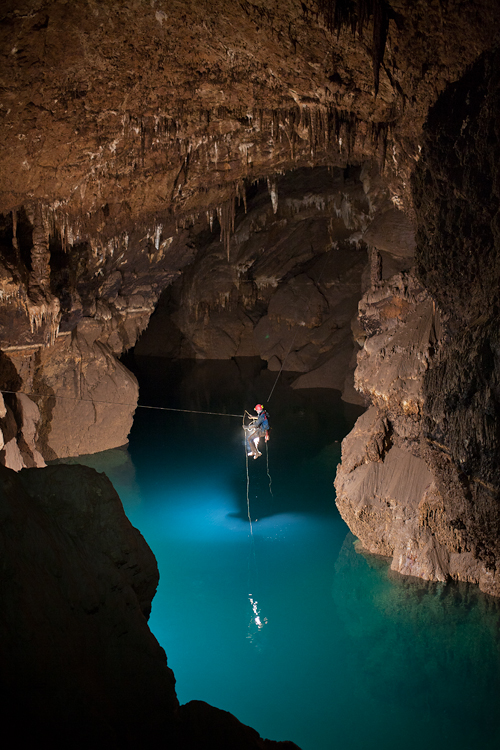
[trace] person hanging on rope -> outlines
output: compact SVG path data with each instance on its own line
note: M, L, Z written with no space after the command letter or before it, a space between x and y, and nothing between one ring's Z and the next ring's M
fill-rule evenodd
M255 459L262 455L258 448L259 441L261 437L264 437L266 442L269 440L269 417L262 404L256 404L255 409L257 416L255 417L251 416L252 424L245 427L246 435L246 443L247 455L251 456Z

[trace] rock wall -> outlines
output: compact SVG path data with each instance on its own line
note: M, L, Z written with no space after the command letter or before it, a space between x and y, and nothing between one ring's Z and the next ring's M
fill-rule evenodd
M59 465L41 469L25 469L17 473L0 465L0 543L2 548L0 638L2 725L22 745L49 741L53 747L168 748L179 750L190 747L259 750L297 748L293 743L262 740L254 730L241 724L235 717L197 700L179 707L175 691L175 681L164 652L146 625L159 578L156 560L140 533L129 524L118 496L106 476L84 466Z
M419 274L447 317L448 340L440 352L436 365L425 380L424 432L429 448L429 460L446 495L446 523L454 531L455 547L479 560L484 568L480 584L485 591L500 595L500 469L499 456L500 444L499 339L499 277L500 273L499 204L499 140L500 86L498 75L499 49L481 58L464 78L449 90L430 114L423 162L415 177L416 205L420 224L418 262ZM433 228L440 227L439 251Z
M430 113L424 147L413 181L418 228L416 256L418 279L412 274L376 283L359 305L359 336L363 343L355 375L356 386L370 397L372 405L343 444L343 461L336 478L337 502L346 521L368 550L391 556L393 570L433 580L454 579L477 582L485 592L500 596L500 518L498 344L499 261L498 238L498 119L500 99L498 76L499 52L485 54L468 74L445 93Z
M129 523L109 479L85 467L55 466L41 470L27 469L16 473L0 466L3 565L1 580L2 595L1 638L3 716L20 741L53 736L55 743L75 741L78 747L109 741L112 747L127 746L133 738L139 741L148 721L153 737L167 720L172 721L177 709L173 675L166 665L165 655L145 624L158 581L157 562L141 536Z

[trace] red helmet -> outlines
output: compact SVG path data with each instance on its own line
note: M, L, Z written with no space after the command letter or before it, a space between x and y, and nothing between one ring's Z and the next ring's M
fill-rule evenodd
M263 410L263 405L259 404L257 404L254 408L254 410L258 412Z

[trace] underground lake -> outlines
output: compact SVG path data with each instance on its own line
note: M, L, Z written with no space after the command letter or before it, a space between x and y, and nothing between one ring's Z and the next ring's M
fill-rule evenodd
M138 408L127 447L75 459L106 473L119 493L130 521L140 530L157 558L161 578L149 622L175 674L179 701L202 700L231 713L270 740L291 740L304 750L390 750L498 748L500 744L500 603L470 585L431 583L391 573L387 559L364 553L335 509L333 482L343 439L363 409L342 402L338 392L325 390L293 391L284 373L280 379L254 361L168 363L164 360L131 357L125 362L140 380L140 405L165 408ZM270 412L271 438L258 461L246 458L241 415L261 401Z

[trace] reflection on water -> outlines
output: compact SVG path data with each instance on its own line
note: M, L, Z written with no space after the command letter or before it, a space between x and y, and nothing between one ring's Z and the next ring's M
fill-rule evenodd
M257 601L253 599L250 594L249 599L251 607L252 613L249 624L247 637L252 644L256 640L255 636L262 630L264 626L268 624L268 621L266 617L262 617Z
M342 437L360 411L345 405L331 392L294 393L282 382L268 405L272 422L268 459L273 491L271 495L265 458L249 462L249 497L253 534L247 518L245 456L239 419L138 410L128 448L79 459L107 473L117 489L132 523L141 530L158 559L161 578L149 623L167 653L181 703L198 698L230 712L271 740L291 739L305 750L447 749L500 748L499 690L500 686L499 603L470 586L432 584L391 574L386 559L362 554L334 506L332 485ZM142 363L139 374L142 403L237 413L266 398L275 375L259 371L258 364L212 363L187 367L188 373L165 371L164 363Z

